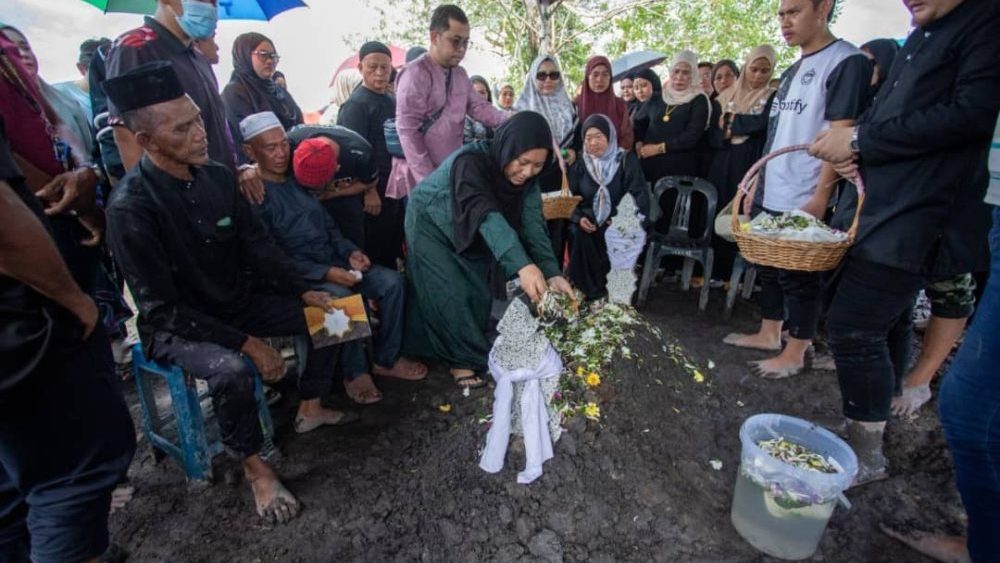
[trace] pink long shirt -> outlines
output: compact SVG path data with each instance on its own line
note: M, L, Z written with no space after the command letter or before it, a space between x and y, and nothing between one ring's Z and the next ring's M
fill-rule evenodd
M386 196L398 199L406 197L416 185L437 168L449 155L462 146L464 124L466 115L489 127L498 127L506 118L506 114L497 109L475 92L464 68L458 66L451 69L450 93L446 95L447 70L434 62L431 57L425 54L407 65L399 74L396 84L396 127L406 159L393 158L391 174L386 189ZM418 131L422 123L443 105L445 109L425 135Z

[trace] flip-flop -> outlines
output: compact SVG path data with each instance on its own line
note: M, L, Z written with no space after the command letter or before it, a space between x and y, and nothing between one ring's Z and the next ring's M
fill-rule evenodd
M306 433L322 426L340 426L349 424L360 420L360 415L354 411L341 411L341 417L335 421L327 422L322 419L316 418L307 419L301 416L297 416L294 423L295 433Z
M732 333L723 338L723 343L732 346L739 348L746 349L770 352L780 351L781 347L780 342L777 347L765 347L748 345L739 343L738 341L749 335L737 333Z
M782 379L798 375L804 371L804 366L774 370L766 370L761 367L762 361L752 361L747 363L750 367L753 374L765 379L769 379L773 380Z
M485 374L475 374L457 377L453 376L454 382L459 388L466 389L478 389L487 386L488 382L485 377ZM462 382L477 380L479 380L478 383L464 383Z

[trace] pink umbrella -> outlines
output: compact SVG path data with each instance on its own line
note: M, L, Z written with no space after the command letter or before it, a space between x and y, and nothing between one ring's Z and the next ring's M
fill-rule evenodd
M359 63L359 55L356 53L346 59L339 65L331 79L330 85L332 86L337 75L342 71L346 69L356 69ZM405 64L405 50L395 45L388 45L391 53L391 63L393 67L398 68Z

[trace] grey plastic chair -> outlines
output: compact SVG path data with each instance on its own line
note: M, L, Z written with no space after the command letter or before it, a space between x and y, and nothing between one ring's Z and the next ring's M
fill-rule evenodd
M727 293L724 311L724 318L730 318L732 314L739 291L740 285L742 282L742 298L746 300L750 299L756 279L756 270L755 266L744 259L740 253L736 255Z
M717 190L711 183L701 178L682 176L669 176L660 179L654 187L650 205L650 221L654 226L650 231L643 271L639 289L638 305L644 305L648 295L648 291L657 267L664 256L680 256L684 258L681 281L683 290L689 290L695 262L702 263L705 282L701 289L699 300L699 310L704 311L707 305L714 257L711 241L712 230L717 204ZM692 194L701 194L706 200L703 225L705 230L700 233L690 233ZM677 191L677 196L671 215L670 227L665 233L656 229L655 222L665 214L659 203L668 191Z

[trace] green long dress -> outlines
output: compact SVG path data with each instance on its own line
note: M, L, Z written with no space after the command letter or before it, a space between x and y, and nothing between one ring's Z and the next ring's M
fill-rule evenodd
M535 263L547 279L561 274L550 243L542 210L540 190L535 180L525 187L521 226L516 232L499 212L490 213L477 230L483 242L460 254L456 250L452 213L452 166L456 157L470 151L488 152L489 143L481 142L468 145L451 156L434 172L418 185L409 198L404 224L407 243L406 273L408 293L405 354L444 361L450 368L469 369L481 373L487 370L487 356L491 345L486 335L493 299L486 279L492 262L497 261L508 278L515 276L522 267Z

